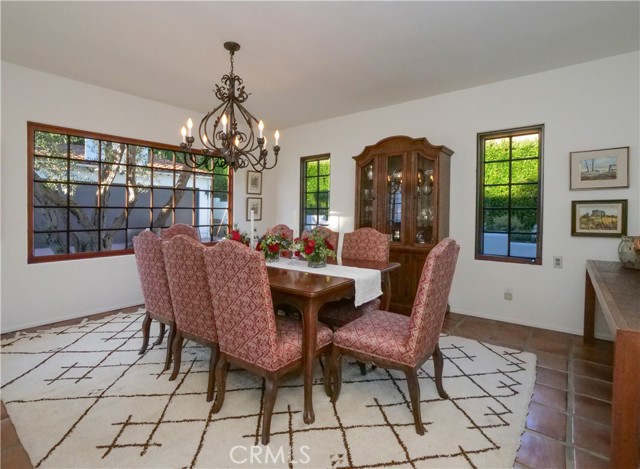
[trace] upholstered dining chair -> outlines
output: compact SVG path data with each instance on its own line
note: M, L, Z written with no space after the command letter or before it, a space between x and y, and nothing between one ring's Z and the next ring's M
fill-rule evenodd
M381 367L400 370L405 373L410 395L416 431L420 435L425 434L420 409L420 390L417 372L425 361L432 357L434 362L435 382L439 396L444 399L449 398L442 385L443 363L443 356L439 348L439 338L443 323L460 246L452 238L445 238L431 250L425 261L410 317L386 311L373 311L335 331L333 349L330 362L329 383L332 390L332 402L336 401L339 395L341 386L341 355L350 355L361 361L372 362Z
M288 240L292 241L293 239L293 229L289 228L287 225L283 224L279 224L267 230L267 234L283 234Z
M389 262L390 240L388 236L371 228L360 228L351 233L344 233L342 259L348 259ZM380 308L381 302L378 298L356 307L352 299L344 299L326 304L321 307L318 316L319 320L328 325L335 330L364 315ZM358 362L362 375L366 375L366 367L364 363Z
M187 224L177 223L161 230L160 233L161 238L166 241L177 235L184 235L189 237L201 243L200 231L196 228Z
M302 322L291 318L275 317L265 260L261 254L237 242L223 241L205 251L207 273L214 306L214 315L219 338L220 356L216 369L217 394L212 412L218 412L224 403L227 371L230 363L255 373L264 378L266 386L261 440L264 445L268 444L270 437L270 425L280 377L302 367ZM333 334L329 328L319 323L317 328L316 347L318 357L329 352Z
M143 342L139 354L143 354L148 346L150 329L152 318L160 322L160 331L159 336L154 345L158 345L162 342L165 331L165 325L169 326L170 330L168 339L164 371L169 370L172 356L172 343L175 336L175 329L174 314L162 250L162 240L148 229L133 238L133 244L136 263L143 293L146 311L142 326Z
M316 226L312 231L318 232L322 235L325 240L333 246L333 251L337 254L338 249L339 237L339 233L332 230L324 226ZM308 237L311 233L311 231L303 230L301 237L303 238Z
M218 348L218 338L216 326L213 315L213 308L204 261L204 245L184 235L178 235L163 243L163 252L175 318L176 328L175 338L173 343L174 366L170 380L175 380L180 370L183 339L188 339L211 348L211 353L209 365L209 378L207 392L207 401L212 401L215 384L215 364L219 357Z

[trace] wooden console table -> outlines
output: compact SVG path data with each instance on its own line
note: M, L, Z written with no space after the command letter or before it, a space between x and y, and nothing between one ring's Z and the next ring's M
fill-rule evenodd
M594 324L596 300L600 304L606 323L615 336L612 409L611 462L614 468L637 468L640 460L640 302L640 270L626 269L618 262L612 262L588 260L586 266L585 304L584 311L584 339L589 342L594 340Z

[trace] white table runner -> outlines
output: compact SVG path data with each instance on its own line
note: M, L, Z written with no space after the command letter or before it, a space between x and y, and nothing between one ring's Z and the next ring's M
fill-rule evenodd
M381 274L380 270L352 267L339 265L329 264L325 267L319 268L309 268L306 260L299 260L283 258L279 258L278 262L273 262L266 264L269 266L292 270L302 271L315 274L349 278L355 280L355 306L359 306L382 295L381 284Z

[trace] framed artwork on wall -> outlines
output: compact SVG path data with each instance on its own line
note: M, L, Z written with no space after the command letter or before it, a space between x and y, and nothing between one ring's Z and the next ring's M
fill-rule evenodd
M584 201L572 201L572 209L571 236L621 237L627 234L627 200L588 200Z
M570 152L570 190L621 188L629 187L629 175L628 171L629 157L629 147L621 147L608 149L574 152Z
M247 198L246 217L246 221L251 221L251 212L254 211L254 221L262 221L262 198Z
M261 195L262 189L262 173L254 171L247 171L247 188L246 190L247 194L252 194Z

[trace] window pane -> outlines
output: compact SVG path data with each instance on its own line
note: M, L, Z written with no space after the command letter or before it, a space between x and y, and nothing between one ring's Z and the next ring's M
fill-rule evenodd
M118 208L120 209L101 209L101 225L103 229L113 229L124 228L126 220L125 213L126 215L126 209Z
M66 201L68 188L67 184L52 183L46 182L44 183L34 182L34 205L51 206L66 205Z
M100 180L98 178L99 166L97 163L89 163L78 161L70 160L70 167L69 180L72 182L91 182L96 183Z
M134 166L128 166L128 185L143 186L147 187L151 186L151 168L146 168Z
M141 208L144 207L151 207L151 193L150 189L142 187L129 187L128 190L128 206L132 208L135 207Z
M109 162L126 163L126 145L119 143L107 141L102 141L101 148L101 160L104 162Z
M97 208L74 208L69 211L70 230L89 230L98 229ZM93 218L95 214L96 218Z
M173 187L174 183L173 178L173 171L155 169L153 173L153 187Z
M145 230L143 229L128 229L127 232L127 248L132 250L133 246L132 239L139 234Z
M509 185L504 185L502 186L486 186L484 193L485 200L484 201L484 206L487 208L491 208L495 207L500 208L507 208L509 203Z
M211 239L212 241L216 241L222 239L227 236L228 230L228 225L214 225L212 228L212 235Z
M484 181L485 185L496 184L509 184L509 176L510 162L501 162L499 163L489 163L485 164L485 179Z
M317 196L314 192L314 194L307 194L306 197L306 208L317 208Z
M126 188L123 186L110 186L107 188L102 188L104 189L102 193L101 202L101 207L125 207L126 199Z
M122 249L126 249L126 230L110 230L108 231L101 231L100 235L101 237L101 242L100 251L106 251Z
M539 157L539 135L537 134L532 134L512 137L512 158L514 159L535 157Z
M171 207L171 198L173 194L173 189L153 189L153 206L159 208L167 207Z
M524 231L529 232L537 232L537 210L512 210L511 217L511 231L516 231L520 232Z
M508 256L508 235L499 233L484 233L483 238L483 252L485 255L489 255Z
M150 226L150 209L128 209L128 228L146 228Z
M319 175L318 162L316 161L309 161L311 162L307 162L306 170L306 174L308 177L311 176L317 176Z
M36 157L34 160L34 178L38 180L61 181L66 182L67 178L67 166L68 160L52 158L44 158Z
M484 155L484 160L488 162L490 161L509 160L509 138L499 138L497 139L491 139L485 141Z
M189 208L193 207L194 196L194 192L189 190L175 190L175 197L174 206L181 208Z
M60 231L67 230L67 208L50 208L34 208L34 231Z
M229 214L227 209L219 208L215 208L213 211L213 224L224 224L229 222Z
M39 131L35 132L34 150L37 155L60 157L67 158L68 142L68 135Z
M228 193L229 185L229 178L228 176L220 175L215 175L214 178L214 190Z
M192 219L193 211L190 209L176 209L175 212L175 223L182 223L190 225L192 225Z
M484 210L484 227L483 231L503 232L507 232L508 228L508 210Z
M138 146L134 145L129 145L128 150L129 153L128 158L128 163L137 165L142 166L150 166L151 162L151 149L147 147Z
M318 191L318 178L314 177L306 179L306 191L309 192L314 192Z
M526 159L528 160L516 161L512 161L512 183L534 182L538 181L538 159Z
M328 176L330 173L330 162L329 158L324 160L320 160L319 163L319 174Z
M174 152L169 150L153 149L153 155L154 161L153 166L157 169L173 169L174 165Z
M70 203L80 206L85 206L94 207L98 206L98 185L77 185L73 184L69 185L70 195Z
M538 192L538 184L527 184L525 185L515 185L511 186L511 199L512 207L517 208L537 208Z
M330 178L327 176L323 177L318 178L319 184L318 190L321 191L329 191L330 183Z
M324 208L328 209L329 207L329 194L327 193L319 193L317 197L318 197L318 204L320 208Z
M510 255L515 257L534 258L536 257L537 248L536 241L536 236L534 235L528 237L521 235L512 235L512 240L510 244Z
M152 227L157 228L164 228L168 227L172 225L172 209L167 208L165 209L153 209L153 218Z
M223 208L228 208L229 204L228 197L228 193L226 192L217 192L213 193L213 205L214 207Z
M98 241L98 231L74 231L69 234L69 252L94 252L100 250L100 245Z
M68 252L67 237L66 231L61 233L38 233L34 234L34 256L46 256L58 254L65 254Z

